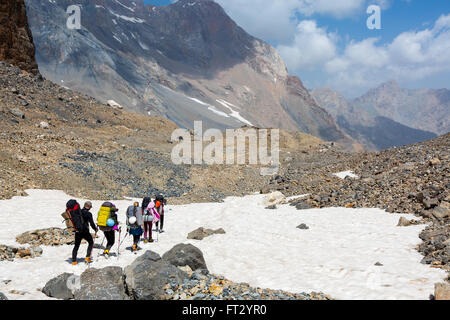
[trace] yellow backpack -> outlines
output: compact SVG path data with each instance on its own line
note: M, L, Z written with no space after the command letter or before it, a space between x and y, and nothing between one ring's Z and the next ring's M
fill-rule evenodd
M97 222L98 226L102 226L106 227L108 219L111 217L111 210L112 204L107 202L102 205L98 213Z

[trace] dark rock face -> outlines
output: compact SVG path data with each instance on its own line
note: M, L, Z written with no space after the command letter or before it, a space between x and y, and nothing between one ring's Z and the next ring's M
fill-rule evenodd
M166 286L179 287L188 276L187 274L168 262L160 258L155 252L148 251L138 258L129 266L125 267L125 279L128 293L133 300L163 300L167 298L165 291Z
M85 271L81 276L81 288L75 292L75 300L128 300L128 296L126 294L125 286L123 276L123 269L119 267L105 267L107 268L99 269L91 268Z
M8 300L8 299L4 294L0 292L0 300Z
M4 61L17 66L22 69L29 72L35 73L39 73L35 57L35 49L31 32L28 25L26 9L25 4L23 0L2 0L0 4L0 61Z
M181 0L166 6L156 7L132 0L111 1L101 0L96 1L82 0L77 3L81 6L81 30L69 30L66 25L68 15L65 10L74 1L62 0L53 3L46 0L26 0L30 16L30 25L35 38L37 62L44 76L58 84L63 80L65 86L90 95L104 102L112 99L126 109L145 114L164 116L183 128L193 128L193 120L203 120L203 128L238 128L250 123L254 126L298 130L329 140L337 141L350 146L353 140L341 132L331 116L317 104L298 78L289 76L284 62L275 49L267 43L251 36L236 24L216 2L208 0L195 1ZM242 118L233 117L230 108L239 111Z
M68 280L73 274L68 273L64 273L55 278L54 278L47 282L45 286L42 291L45 294L50 297L66 300L73 299L74 295L71 289L68 288Z
M207 269L206 263L203 256L202 252L196 247L190 244L178 244L170 250L163 255L163 259L178 267L189 266L192 270L203 269Z

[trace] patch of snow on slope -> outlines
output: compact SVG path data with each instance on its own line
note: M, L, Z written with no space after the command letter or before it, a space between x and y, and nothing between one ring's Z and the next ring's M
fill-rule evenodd
M190 97L187 97L191 100L195 102L208 107L208 110L212 111L214 113L223 117L229 118L231 116L227 114L218 110L213 106L209 104L205 103L202 101L198 99Z
M225 107L229 109L231 113L230 116L235 118L241 122L242 122L250 126L254 126L250 122L241 116L239 112L235 111L232 107L239 109L240 108L224 100L218 99L216 101Z
M268 210L258 204L265 195L252 195L241 198L235 197L227 198L224 203L207 203L173 206L168 205L165 220L166 232L159 235L159 242L140 245L144 248L136 255L124 249L131 246L133 240L128 236L121 248L120 259L113 257L108 260L98 258L99 250L93 250L94 268L102 268L108 266L127 266L147 250L153 250L161 255L178 243L190 243L202 249L209 271L237 282L247 282L253 286L297 292L321 291L338 299L428 299L434 288L434 284L446 277L445 271L421 264L422 255L414 248L420 241L418 235L426 226L396 227L399 217L413 218L412 215L389 214L379 209L354 209L338 208L312 209L299 211L288 205L281 205L275 210ZM9 284L0 281L0 292L4 292L9 299L50 299L35 289L43 287L47 281L65 272L81 274L87 267L83 264L73 267L67 261L70 257L73 246L50 247L43 246L43 256L33 259L0 262L0 280L11 280ZM17 245L14 238L23 232L50 227L63 227L60 215L70 197L61 191L49 190L27 190L29 197L18 197L0 201L0 244ZM200 227L216 229L223 227L227 234L208 237L202 241L188 240L186 234ZM119 221L124 225L126 208L136 199L113 201L119 208ZM103 201L92 201L94 219ZM87 244L82 244L79 251L80 259L85 255ZM13 289L28 292L24 296L8 293ZM302 223L308 224L310 230L300 230L295 227ZM116 242L111 252L118 251ZM373 266L377 262L381 262L384 266ZM96 244L104 237L101 233ZM77 199L81 205L85 199Z
M107 10L113 15L117 17L126 21L128 21L134 23L144 23L145 21L141 19L137 18L129 17L121 15L118 14L109 9Z

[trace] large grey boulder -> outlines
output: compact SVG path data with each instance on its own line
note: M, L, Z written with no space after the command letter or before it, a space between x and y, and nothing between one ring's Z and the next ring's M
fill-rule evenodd
M4 294L0 292L0 300L8 300L8 299Z
M44 294L50 297L66 300L73 299L74 295L71 288L69 288L70 284L73 284L73 281L69 281L75 276L70 273L64 273L48 281L42 290Z
M125 268L125 278L126 284L130 297L136 300L166 300L165 292L166 288L170 287L175 289L183 284L184 279L188 278L188 274L163 259L157 254L151 251L147 251L130 265Z
M198 248L190 244L178 244L170 250L164 254L162 258L170 263L175 266L180 267L189 266L192 270L203 269L207 270L207 266L202 253Z
M75 300L127 300L129 299L126 293L122 267L111 267L113 266L100 269L90 268L81 274L80 280L81 288L74 293Z

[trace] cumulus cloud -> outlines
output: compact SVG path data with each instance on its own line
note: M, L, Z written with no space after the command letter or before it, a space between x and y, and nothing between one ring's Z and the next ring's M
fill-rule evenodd
M327 74L329 85L350 95L354 95L362 89L367 89L377 85L381 82L394 78L400 81L418 80L450 71L450 24L450 15L444 15L439 18L431 29L416 31L405 32L399 35L390 43L381 45L378 38L371 38L358 42L349 43L342 54L337 55L324 64L323 69Z
M312 69L323 64L333 58L336 54L336 46L337 36L331 33L327 33L325 29L321 28L318 28L316 22L312 20L305 20L298 24L294 40L292 44L288 45L280 45L277 49L289 67L294 70Z
M365 0L274 0L216 0L234 20L249 33L257 37L265 40L284 44L292 41L294 37L299 20L299 15L310 17L315 14L330 16L338 18L342 18L349 17L363 10ZM389 0L374 0L384 2Z

